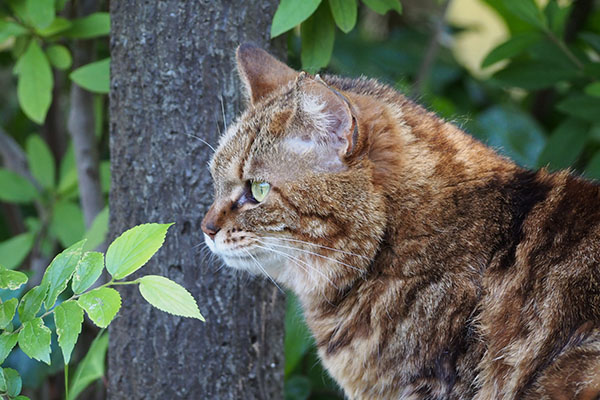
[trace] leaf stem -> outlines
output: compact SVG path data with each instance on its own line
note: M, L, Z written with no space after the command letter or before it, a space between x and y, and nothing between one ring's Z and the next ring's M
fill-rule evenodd
M559 48L569 59L579 70L584 70L585 66L575 55L568 47L563 40L559 39L551 30L547 29L546 28L545 32L549 39L556 44Z
M64 371L65 389L65 400L70 400L69 394L69 390L68 375L69 374L68 369L68 364L65 364L64 367Z

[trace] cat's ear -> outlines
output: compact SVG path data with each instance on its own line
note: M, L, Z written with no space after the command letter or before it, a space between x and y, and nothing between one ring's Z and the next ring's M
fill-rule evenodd
M253 104L257 102L265 96L269 94L274 90L289 83L297 78L298 73L263 50L251 44L243 44L238 47L236 54L238 70L245 85L248 96Z
M350 102L341 93L330 87L317 75L316 79L300 79L300 107L303 113L307 116L313 127L312 140L320 146L324 145L341 160L345 159L351 153L354 146L355 136L355 122L353 118Z

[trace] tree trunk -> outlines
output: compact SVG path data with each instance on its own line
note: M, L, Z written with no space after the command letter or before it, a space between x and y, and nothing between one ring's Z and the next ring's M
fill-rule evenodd
M217 2L180 0L146 1L111 1L111 34L112 76L110 100L112 183L110 198L111 237L137 224L147 222L177 222L169 231L164 246L142 270L142 274L162 274L186 287L198 301L206 322L176 317L154 309L143 300L135 287L125 286L121 291L124 306L110 328L108 395L110 399L278 399L283 397L283 331L284 309L283 297L272 284L221 268L221 262L204 258L200 222L212 200L213 189L207 166L212 150L194 136L200 137L215 146L221 129L241 110L242 103L240 82L235 71L234 53L237 45L248 40L267 47L269 26L277 4L276 0L221 1Z

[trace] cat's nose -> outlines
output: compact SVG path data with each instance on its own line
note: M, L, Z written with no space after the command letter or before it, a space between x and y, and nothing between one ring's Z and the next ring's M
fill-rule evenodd
M213 240L218 232L220 231L220 227L216 226L211 222L207 222L209 223L202 224L202 231L207 235Z

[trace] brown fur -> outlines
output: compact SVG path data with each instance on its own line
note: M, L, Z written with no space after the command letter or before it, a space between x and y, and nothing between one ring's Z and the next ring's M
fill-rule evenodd
M298 293L325 366L351 399L593 399L600 395L600 187L564 172L554 174L524 170L388 87L368 79L319 78L296 73L257 48L245 44L238 52L239 71L249 91L250 107L222 138L210 167L215 181L215 201L202 224L210 247L232 267L266 274ZM251 181L269 182L272 189L263 203L253 202L248 194Z

